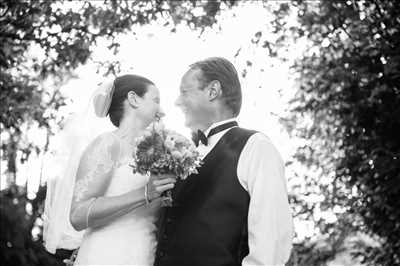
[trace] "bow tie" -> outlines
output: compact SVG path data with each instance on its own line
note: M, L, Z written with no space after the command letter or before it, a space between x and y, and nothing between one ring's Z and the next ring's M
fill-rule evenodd
M232 121L220 125L216 127L211 129L207 136L200 130L197 131L192 133L192 139L197 147L201 141L202 144L206 146L208 145L208 139L209 137L218 133L225 130L235 126L238 126L238 123L236 121Z

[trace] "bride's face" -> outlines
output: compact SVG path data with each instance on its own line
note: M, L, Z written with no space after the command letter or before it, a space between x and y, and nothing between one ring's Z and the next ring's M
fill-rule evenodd
M160 96L159 91L157 87L153 85L149 85L147 91L140 100L140 103L137 110L138 116L143 121L145 126L147 127L150 123L154 121L160 117L164 116L164 114L160 106Z

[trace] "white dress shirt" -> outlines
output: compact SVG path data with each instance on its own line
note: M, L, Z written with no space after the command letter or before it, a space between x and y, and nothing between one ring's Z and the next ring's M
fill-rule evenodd
M293 228L292 217L287 195L286 180L284 174L284 163L278 151L267 137L259 132L250 137L243 149L239 158L237 169L237 175L240 183L250 196L250 200L248 218L248 234L249 254L242 260L242 266L280 265L284 265L289 258L292 245ZM197 149L203 158L209 153L221 138L230 129L227 129L209 137L207 147L200 142ZM212 128L230 121L235 121L235 119L229 119L213 124L204 132L206 136Z

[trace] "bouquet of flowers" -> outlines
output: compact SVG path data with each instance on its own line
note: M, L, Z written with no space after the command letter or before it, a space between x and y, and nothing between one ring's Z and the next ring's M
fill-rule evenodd
M194 144L189 140L183 136L171 130L167 130L161 122L156 122L151 124L142 137L137 140L137 146L132 166L134 173L147 174L171 174L183 180L192 173L197 173L197 169L201 164L201 159L199 154L196 150ZM172 200L170 191L167 191L167 195L164 199L164 204L170 206Z

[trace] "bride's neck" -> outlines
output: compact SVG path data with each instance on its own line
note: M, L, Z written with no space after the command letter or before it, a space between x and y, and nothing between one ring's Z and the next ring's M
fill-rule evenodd
M123 118L120 122L120 124L116 132L122 138L127 140L128 142L133 143L136 138L141 135L144 130L144 127L139 119L137 119L130 117L125 117L127 118Z

